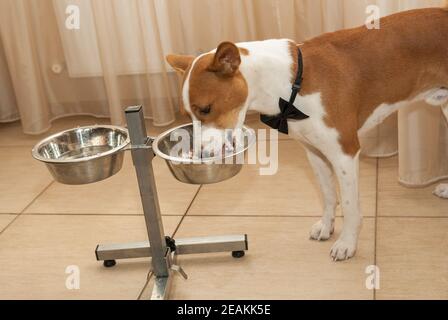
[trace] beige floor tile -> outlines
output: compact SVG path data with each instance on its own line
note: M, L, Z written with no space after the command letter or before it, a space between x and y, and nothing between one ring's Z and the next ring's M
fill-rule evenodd
M8 225L16 216L17 215L7 214L0 214L0 232L2 232Z
M303 147L295 141L279 141L279 169L276 175L262 177L259 173L259 166L245 166L240 174L233 179L214 185L207 185L202 188L190 211L190 215L282 215L317 216L321 214L321 205L320 194L314 174L308 163ZM375 216L376 191L376 159L362 158L361 163L361 206L364 216Z
M381 159L379 165L379 179L378 202L378 212L379 216L409 216L413 217L417 216L426 217L448 217L448 201L437 197L432 194L435 186L419 189L406 188L398 183L398 157L386 159Z
M378 224L377 247L377 262L380 269L381 289L377 291L377 299L448 299L448 219L440 218L379 218Z
M55 120L52 124L51 128L45 133L38 135L31 135L23 133L21 125L19 121L8 123L0 124L0 146L31 146L31 147L39 141L51 135L62 131L80 126L86 126L98 124L110 124L110 119L106 118L98 118L90 116L72 116ZM162 127L156 127L151 124L151 120L145 120L149 135L157 135L173 127L186 123L191 122L188 117L184 116L178 115L176 121L170 125Z
M25 213L70 214L142 214L140 198L135 172L130 154L128 152L125 156L125 162L122 170L116 175L106 180L90 185L72 186L55 183L47 190L27 209ZM174 179L166 165L162 159L155 158L153 163L162 215L183 215L191 202L199 186L188 185L181 183Z
M145 284L150 265L149 259L119 261L114 268L106 269L95 258L94 250L98 243L115 243L139 241L144 241L146 236L143 217L134 216L130 217L114 216L101 217L95 216L60 216L20 216L0 237L0 299L136 299ZM67 266L78 266L80 274L80 290L67 290L65 283L69 274L65 273ZM167 234L172 233L179 222L180 217L163 217Z
M39 163L32 158L30 148L26 147L1 147L0 152L0 213L19 213L41 192L51 183L52 179L45 166Z
M249 250L243 259L233 259L229 253L183 256L178 259L190 278L186 281L177 276L173 283L171 298L176 299L373 299L373 292L365 288L366 279L365 268L373 263L374 255L374 219L366 219L362 231L357 256L351 260L339 263L332 262L328 254L334 241L322 242L315 242L308 239L309 226L314 222L314 218L228 217L187 217L182 224L176 237L182 237L248 233ZM143 300L149 298L150 286L148 286L143 295ZM342 223L338 218L336 235L338 235Z

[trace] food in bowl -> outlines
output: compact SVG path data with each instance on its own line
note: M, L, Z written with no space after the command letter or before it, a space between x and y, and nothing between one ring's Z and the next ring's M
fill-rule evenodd
M211 184L227 180L235 176L241 171L244 160L244 156L247 151L255 142L255 133L251 128L243 127L242 131L242 139L237 139L242 142L234 145L232 149L225 150L216 156L212 154L208 157L203 156L200 147L194 148L193 133L193 124L188 124L170 130L162 134L153 141L153 149L156 155L165 160L171 172L176 179L182 182L190 184Z

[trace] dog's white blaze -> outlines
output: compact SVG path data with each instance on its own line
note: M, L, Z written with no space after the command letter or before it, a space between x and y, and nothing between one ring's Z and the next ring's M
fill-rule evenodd
M193 123L193 147L194 158L200 158L202 153L201 147L204 139L209 139L210 135L210 131L206 131L208 128L203 129L201 123L192 111L191 107L189 91L190 91L190 81L191 75L195 65L200 58L207 54L206 53L199 56L193 60L191 67L186 77L182 90L182 97L185 111L189 113L192 119ZM214 146L210 144L210 145L205 151L206 154L210 154L214 150ZM217 141L217 139L214 140Z
M195 58L192 63L191 67L186 77L182 90L182 98L184 106L184 108L191 116L193 120L197 120L197 119L191 109L189 92L190 90L190 80L193 69L198 60L202 57L208 53L205 53Z

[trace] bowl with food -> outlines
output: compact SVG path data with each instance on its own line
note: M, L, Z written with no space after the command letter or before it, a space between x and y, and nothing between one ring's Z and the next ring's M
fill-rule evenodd
M213 153L204 156L199 143L195 143L193 131L193 124L187 124L172 129L162 134L155 139L152 145L155 154L166 161L168 167L175 178L183 183L192 184L211 184L221 182L229 179L237 175L241 170L245 161L245 156L247 152L256 140L255 132L251 129L246 127L236 130L233 146L230 148L222 144L223 148Z

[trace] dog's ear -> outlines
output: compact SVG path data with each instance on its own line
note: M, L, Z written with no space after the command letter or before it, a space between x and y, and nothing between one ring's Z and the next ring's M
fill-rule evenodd
M171 65L173 69L182 75L184 74L187 69L194 59L195 58L194 56L176 55L167 55L166 58L167 62Z
M213 60L211 64L208 68L209 71L215 72L221 75L226 76L233 76L237 72L239 67L241 63L241 59L240 52L237 46L230 42L222 42L218 47Z

